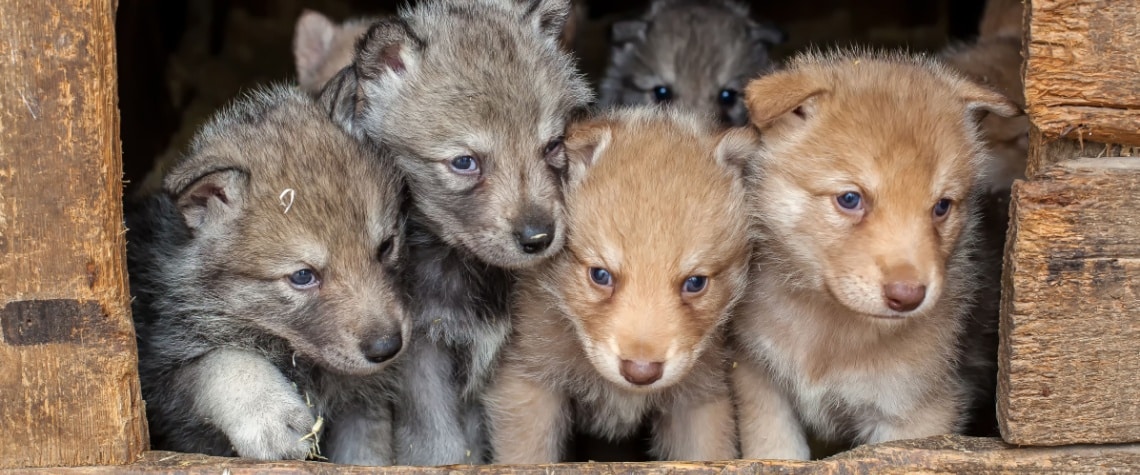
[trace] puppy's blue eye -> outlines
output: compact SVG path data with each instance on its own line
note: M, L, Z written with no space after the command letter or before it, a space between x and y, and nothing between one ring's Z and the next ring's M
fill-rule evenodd
M601 268L595 268L589 268L589 275L592 281L599 286L608 287L613 286L613 279L611 274L608 270Z
M320 283L314 271L310 269L302 269L295 272L288 277L289 282L294 288L301 289L306 289L314 287Z
M466 156L455 157L450 163L450 167L455 172L464 175L472 175L479 172L479 164L477 159L471 156L464 155Z
M838 195L836 199L837 204L842 208L848 210L856 210L862 206L862 199L860 194L855 192L845 192L845 193Z
M735 105L739 97L739 92L733 89L726 88L721 90L718 95L718 100L722 106L731 106Z
M941 218L946 216L950 210L952 205L952 200L944 198L936 203L933 209L934 217Z
M705 276L691 276L684 281L683 290L685 293L694 294L701 293L707 286L708 278Z
M665 102L669 102L673 97L673 92L670 87L662 85L655 87L653 90L654 98L658 103Z

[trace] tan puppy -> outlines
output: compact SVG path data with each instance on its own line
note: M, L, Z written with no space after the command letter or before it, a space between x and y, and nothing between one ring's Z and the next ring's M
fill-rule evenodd
M564 445L573 426L610 440L631 436L648 417L654 418L652 455L661 459L698 460L733 459L737 454L732 402L727 378L723 328L729 309L745 290L749 251L744 171L758 144L752 131L741 129L718 136L703 122L683 113L641 108L616 112L572 127L566 141L570 163L567 202L570 234L565 249L546 267L523 276L515 303L514 333L486 400L494 457L497 463L540 463L562 461Z
M975 113L983 110L1005 115L1017 114L1016 107L1000 95L969 82L934 61L898 55L850 53L808 54L795 58L786 70L754 81L745 90L752 122L763 133L759 179L753 199L758 229L753 288L733 321L733 333L742 350L733 377L738 403L743 453L746 458L809 458L803 425L827 441L867 443L956 432L970 388L956 373L961 358L957 349L977 280L970 260L975 232L974 189L988 156L978 137Z
M293 51L298 83L301 89L312 95L318 94L326 83L342 69L352 63L356 41L365 34L376 18L353 18L339 24L317 11L305 9L296 23L293 41Z

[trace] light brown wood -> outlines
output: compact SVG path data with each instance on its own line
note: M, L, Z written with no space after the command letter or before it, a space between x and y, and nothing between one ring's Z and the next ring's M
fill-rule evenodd
M146 449L145 422L139 390L135 341L129 313L121 200L122 188L114 40L114 0L47 2L39 0L0 0L0 331L0 468L131 463Z
M1140 145L1126 145L1108 144L1092 141L1061 139L1051 139L1037 129L1031 126L1030 133L1030 151L1027 163L1026 177L1032 178L1044 170L1064 161L1082 157L1092 158L1115 157L1140 157Z
M302 474L342 474L487 475L493 474L528 475L555 475L559 474L596 475L620 473L681 473L695 475L717 475L767 473L798 474L838 474L861 473L888 474L935 473L1048 473L1063 470L1070 473L1134 472L1140 469L1140 445L1104 446L1082 446L1059 448L1014 448L994 439L976 439L947 436L862 447L825 460L810 462L758 461L631 463L594 463L518 466L462 466L421 468L405 467L360 467L338 466L316 462L260 462L164 452L148 452L141 463L128 467L90 467L61 470L28 470L5 472L9 475L52 473L71 475L97 475L119 473L187 475L228 473L232 475L297 473Z
M1140 224L1140 158L1087 158L1062 162L1039 174L1036 180L1015 184L1003 280L998 407L1003 438L1010 443L1029 445L1130 442L1140 442Z
M1027 109L1035 126L1049 139L1064 137L1095 142L1140 145L1140 69L1137 53L1140 49L1140 2L1111 0L1034 0L1027 2L1030 6L1026 48L1027 54L1025 77Z

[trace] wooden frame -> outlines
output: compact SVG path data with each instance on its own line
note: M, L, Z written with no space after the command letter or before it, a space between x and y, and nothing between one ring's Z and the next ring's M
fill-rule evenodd
M1033 125L1030 181L1015 186L1005 272L998 402L1003 438L1013 444L1066 446L1055 448L1018 448L996 440L943 437L863 447L820 462L735 461L718 463L590 464L517 467L357 468L298 462L265 463L149 451L125 275L114 39L114 0L47 2L36 0L0 0L0 277L0 463L0 469L71 466L74 473L268 473L289 472L480 473L741 472L971 472L1104 471L1140 469L1140 313L1140 212L1140 143L1140 2L1097 0L1035 0L1027 10L1026 96ZM1131 445L1083 446L1073 444L1131 442Z

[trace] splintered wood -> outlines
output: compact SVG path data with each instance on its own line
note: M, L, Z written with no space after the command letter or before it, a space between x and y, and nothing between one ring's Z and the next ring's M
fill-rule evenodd
M1003 437L1012 444L1037 445L1132 442L1140 440L1140 225L1140 158L1089 158L1061 163L1042 173L1035 181L1019 183L1014 187L1010 237L1006 252L1002 309L998 407Z
M1123 143L1140 144L1140 22L1140 2L1109 0L1028 0L1030 19L1026 45L1027 55L1025 82L1028 111L1035 126L1050 139L1067 138L1116 144Z
M0 468L131 463L146 449L145 422L139 389L135 340L130 318L124 259L124 239L114 39L114 0L47 2L39 0L0 0L0 277L0 404Z

